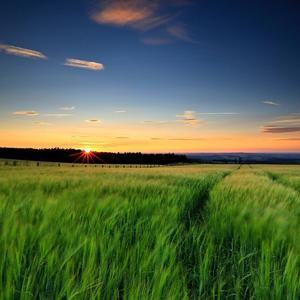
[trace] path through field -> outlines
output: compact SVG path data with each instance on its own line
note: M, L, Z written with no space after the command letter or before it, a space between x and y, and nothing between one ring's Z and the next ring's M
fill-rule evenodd
M300 249L298 241L300 230L300 166L263 166L207 165L181 166L150 169L104 169L64 166L59 168L52 166L4 166L0 167L0 299L257 299L300 299Z

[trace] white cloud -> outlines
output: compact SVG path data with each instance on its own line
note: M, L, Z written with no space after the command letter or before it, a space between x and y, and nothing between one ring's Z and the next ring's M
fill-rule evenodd
M126 113L128 111L124 110L115 110L114 113Z
M64 113L46 113L48 114L43 114L43 116L50 117L59 117L57 118L63 117L67 117L72 116L72 114Z
M263 104L274 106L280 106L280 104L276 102L268 100L266 101L262 101Z
M0 44L0 51L2 51L6 54L24 57L28 58L32 58L45 59L48 57L41 52L34 50L23 48L18 47L11 45Z
M91 61L80 60L80 59L67 58L64 64L66 66L85 69L96 71L100 71L104 69L104 65L100 63Z
M60 110L66 111L70 111L75 110L75 106L66 106L64 107L60 107Z
M166 124L171 123L167 121L155 120L146 120L142 122L145 124L151 124L155 125Z
M42 126L49 126L53 125L53 124L46 122L40 121L34 122L35 125Z

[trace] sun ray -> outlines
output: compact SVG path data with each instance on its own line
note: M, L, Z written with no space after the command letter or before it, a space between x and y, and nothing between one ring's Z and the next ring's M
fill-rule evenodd
M89 148L83 148L81 152L70 155L75 157L75 158L74 162L87 163L96 163L96 161L101 162L105 162L100 158Z

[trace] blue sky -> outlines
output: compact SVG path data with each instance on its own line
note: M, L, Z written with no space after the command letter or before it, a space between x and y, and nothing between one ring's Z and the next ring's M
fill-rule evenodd
M144 0L72 1L13 1L2 1L0 9L0 104L1 146L77 146L84 143L94 144L96 149L142 151L227 151L298 151L300 138L300 34L299 4L294 1L255 1L244 3L237 1L192 1L182 0L148 1ZM82 142L71 140L80 131L85 132L86 140ZM126 145L113 140L123 134L128 140ZM20 136L25 134L37 138L20 141ZM173 146L166 141L174 136L179 140ZM162 142L153 144L153 137ZM189 146L186 139L195 139ZM208 141L199 143L194 142L202 139ZM224 146L224 140L232 140ZM32 111L36 114L25 113Z

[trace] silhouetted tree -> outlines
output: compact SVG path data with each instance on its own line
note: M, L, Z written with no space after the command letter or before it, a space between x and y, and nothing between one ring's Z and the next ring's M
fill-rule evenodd
M139 164L148 165L161 165L181 163L185 163L189 162L186 156L181 154L179 155L173 153L163 154L144 154L140 152L134 153L128 152L124 153L98 152L93 152L90 162L97 164L128 164L131 168L135 165ZM58 148L46 149L20 148L0 148L0 158L12 159L55 162L63 163L65 162L72 163L76 162L81 163L87 163L87 161L77 160L77 159L83 151L76 149L62 149ZM39 162L37 162L37 166L39 166Z

